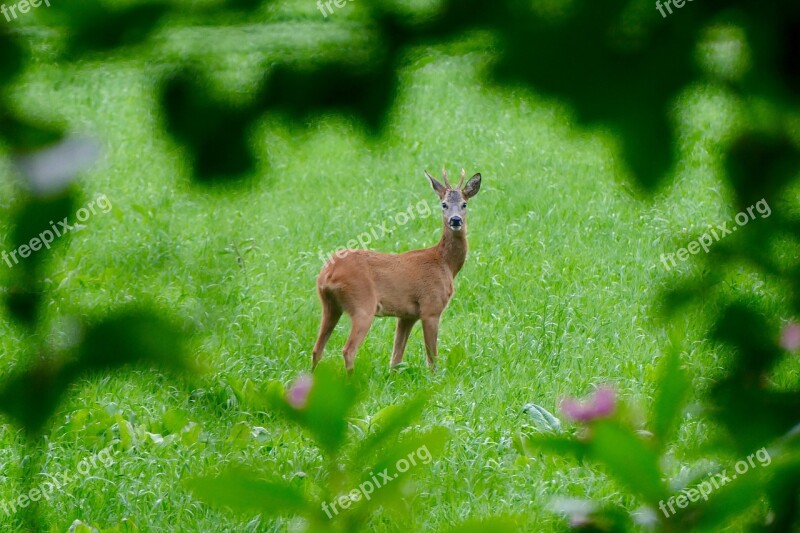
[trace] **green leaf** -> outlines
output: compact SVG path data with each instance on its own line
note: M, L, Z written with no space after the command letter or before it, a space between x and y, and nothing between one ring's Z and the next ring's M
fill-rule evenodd
M382 450L380 460L370 468L363 472L358 485L365 496L353 509L353 516L365 516L380 505L386 508L397 508L401 500L398 494L406 483L411 482L413 473L422 471L425 466L431 464L435 458L442 455L449 436L448 430L439 426L423 432L407 436L390 448Z
M190 164L197 179L210 184L251 175L256 167L256 160L247 141L253 119L259 111L251 106L239 106L221 100L209 90L209 83L193 72L181 72L172 74L164 83L160 91L168 129L171 135L185 147Z
M38 120L33 120L7 112L0 112L0 130L7 137L7 141L16 153L27 153L50 146L64 138L64 132L59 126Z
M708 501L689 502L689 507L681 509L673 502L673 507L676 511L674 518L692 526L692 530L703 530L712 531L730 523L736 516L745 512L761 499L765 492L762 476L758 475L758 470L748 472L747 476L741 476L726 483L717 489L706 479L707 491L712 491Z
M199 442L201 434L201 426L195 422L191 422L181 431L181 439L182 443L186 446L190 446Z
M453 369L461 367L467 360L467 356L465 348L461 345L457 344L450 349L446 359L446 363L449 369Z
M230 435L227 440L228 443L238 447L246 446L250 441L252 437L250 428L246 422L240 420L233 428Z
M188 416L184 411L176 409L169 409L164 413L163 424L168 433L178 433L185 427L188 422Z
M312 435L321 448L329 453L334 454L339 450L344 443L346 435L348 414L356 400L356 390L346 379L327 367L320 366L314 376L314 381L308 397L308 403L304 409L295 411L302 415L297 419Z
M410 471L433 462L434 458L443 454L446 443L449 438L449 431L443 427L436 427L429 430L411 435L405 436L395 444L382 450L380 460L367 472L362 477L362 481L368 481L372 475L386 470L393 479L401 477L404 473L399 471L398 465L399 461L406 461Z
M55 410L74 379L74 374L68 366L50 361L36 362L32 367L17 373L4 381L0 387L0 409L18 424L30 432L39 432Z
M183 346L183 332L169 321L152 311L142 310L132 310L116 314L97 324L88 327L83 341L77 349L77 357L71 360L57 361L54 356L40 357L32 366L16 372L0 386L0 409L16 422L27 430L33 432L40 431L62 400L63 396L76 381L87 375L107 374L129 365L138 365L145 368L158 368L180 372L190 368Z
M590 453L594 459L606 465L611 474L629 489L649 503L654 506L668 495L658 464L658 454L629 430L610 420L605 420L596 422L592 427L592 436L589 442Z
M518 452L526 456L531 456L541 453L549 453L557 455L570 455L580 460L584 458L588 452L588 447L586 443L578 440L571 436L562 436L551 434L528 434L524 432L518 432L513 439L513 443Z
M153 311L133 309L121 313L89 328L84 341L80 348L80 361L78 366L84 371L97 371L106 372L126 365L141 364L179 372L184 371L190 368L183 344L184 334L180 328Z
M231 470L219 476L197 478L186 481L186 485L196 497L212 505L219 507L226 507L237 513L243 514L257 512L267 513L273 516L291 514L305 514L309 512L310 507L304 497L303 493L290 484L259 479L249 472L241 470Z
M370 432L368 436L357 449L353 457L365 457L372 453L388 439L408 426L420 416L427 401L427 394L421 393L413 399L402 405L390 405L377 412L370 420Z
M115 420L119 430L121 446L125 450L129 450L133 445L135 439L133 425L120 414L118 412L115 416Z
M108 7L103 3L96 0L85 0L79 4L73 5L70 9L62 8L61 12L69 17L72 29L69 35L67 50L69 58L76 58L93 51L108 51L115 48L139 44L153 32L162 18L169 12L169 7L164 2L152 1L135 5Z
M654 434L662 449L672 437L678 425L683 406L690 389L690 382L680 364L680 358L676 349L663 360L660 375L659 383L653 407L652 420Z
M21 71L25 60L25 54L24 49L20 43L20 35L14 35L4 32L0 34L0 84L4 85ZM0 124L0 131L2 127Z
M92 526L80 520L76 520L76 521L72 523L69 529L69 533L96 533L99 531Z

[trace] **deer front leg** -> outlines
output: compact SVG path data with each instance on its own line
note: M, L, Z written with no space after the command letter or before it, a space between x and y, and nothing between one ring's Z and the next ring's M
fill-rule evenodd
M422 324L427 357L428 363L432 371L436 372L436 362L438 355L437 342L438 344L438 331L440 318L439 314L434 316L430 316L422 318Z
M391 368L401 364L409 336L417 319L403 318L398 318L393 352L391 360Z

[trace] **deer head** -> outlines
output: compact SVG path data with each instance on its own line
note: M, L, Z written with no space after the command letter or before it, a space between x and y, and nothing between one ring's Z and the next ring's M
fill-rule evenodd
M466 226L467 201L479 192L481 183L481 174L477 173L464 184L466 173L462 168L461 179L457 187L453 189L448 181L446 169L442 169L443 184L434 178L425 170L425 174L442 202L443 216L443 224L453 232L461 232Z

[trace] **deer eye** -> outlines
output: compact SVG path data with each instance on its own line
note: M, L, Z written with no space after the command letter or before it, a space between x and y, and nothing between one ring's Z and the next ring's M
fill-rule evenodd
M467 207L467 203L463 203L461 206L462 209L466 209Z
M447 209L447 207L448 207L446 203L442 203L442 207L443 209Z

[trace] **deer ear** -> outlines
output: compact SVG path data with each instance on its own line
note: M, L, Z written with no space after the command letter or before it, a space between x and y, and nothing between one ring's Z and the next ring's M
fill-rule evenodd
M473 177L469 179L462 191L464 196L468 199L474 196L479 192L481 184L481 173L476 173Z
M426 170L425 173L426 176L429 180L435 192L436 192L440 199L443 199L446 191L446 187L432 176Z

